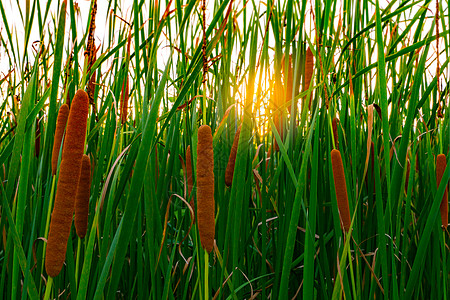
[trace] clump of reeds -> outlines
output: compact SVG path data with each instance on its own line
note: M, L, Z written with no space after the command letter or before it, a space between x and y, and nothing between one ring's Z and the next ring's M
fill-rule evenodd
M196 174L197 184L197 220L201 244L202 246L208 253L212 251L214 243L215 227L215 220L214 185L214 167L213 148L211 128L207 125L202 125L198 130L197 159L197 170Z
M45 262L45 267L48 275L54 277L58 275L61 269L65 259L66 249L71 227L74 207L74 203L81 169L84 147L89 107L89 101L87 93L82 90L78 90L74 97L68 117L67 128L63 148L56 194L54 206L50 224Z
M346 182L343 164L341 156L339 150L333 149L331 152L332 167L335 189L336 196L339 212L341 224L342 228L347 232L349 230L351 222L347 192Z
M54 141L52 153L51 166L52 164L52 175L56 175L58 161L60 149L64 132L66 126L67 120L69 113L69 107L67 104L63 104L60 108L58 113Z
M91 166L89 156L83 154L82 162L81 171L76 194L75 207L75 226L77 235L81 238L84 238L86 234L88 221L90 190Z
M447 229L448 223L448 186L447 186L444 193L440 206L440 210L442 225L443 230ZM437 185L439 188L446 166L446 158L445 154L440 154L437 156L436 165L436 177Z
M231 149L229 158L225 173L225 183L227 186L231 186L232 184L234 172L236 158L239 139L242 125L242 123L238 128L235 134L232 147Z

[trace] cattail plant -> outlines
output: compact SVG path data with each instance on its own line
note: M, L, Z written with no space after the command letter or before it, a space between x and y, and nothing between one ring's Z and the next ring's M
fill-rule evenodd
M86 234L88 222L89 205L90 189L90 184L91 170L90 159L88 155L83 155L82 162L81 171L76 194L75 207L75 226L77 235L81 238L84 238Z
M60 149L64 132L69 114L69 107L67 104L63 104L60 108L58 113L54 141L52 153L52 158L51 162L52 166L52 175L56 175L58 161Z
M307 91L309 89L312 77L313 71L314 61L314 57L312 52L309 46L306 52L305 63L305 73L303 91ZM308 104L309 110L311 107L311 97Z
M89 31L86 50L84 54L85 55L88 67L87 72L89 73L92 67L96 60L97 48L96 49L94 38L96 26L97 0L92 1L91 18L90 22ZM91 76L87 85L87 91L89 98L90 105L95 103L94 99L95 83L95 77L96 72L94 71Z
M69 115L64 145L63 148L56 194L54 206L50 224L45 262L45 267L48 275L54 277L58 275L64 262L68 238L69 238L73 214L75 197L80 174L86 134L87 120L89 108L89 101L87 93L82 90L78 90L73 99Z
M189 144L186 150L186 172L188 191L188 197L191 197L191 194L193 186L192 168L191 155L191 148ZM194 208L194 203L193 198L191 198L190 203L191 207Z
M127 118L128 114L128 109L129 89L129 80L127 75L126 78L124 82L123 81L121 96L120 100L121 110L120 116L121 118L121 123L122 125L126 123Z
M443 197L440 206L440 210L442 225L443 230L447 229L448 223L448 185L445 189ZM439 188L446 166L446 158L445 154L440 154L437 156L436 165L436 177L437 185Z
M338 125L339 119L336 117L334 117L332 121L332 126L334 139L335 145L335 149L339 150L339 146L338 129Z
M231 149L229 158L225 173L225 183L227 186L231 186L232 184L236 158L239 139L242 125L242 123L238 128L235 134L232 147Z
M346 182L343 164L340 152L334 148L331 152L332 167L335 189L336 196L339 212L341 224L342 228L347 232L349 230L351 222L348 200Z
M197 158L197 162L196 166L197 170L196 174L197 184L197 219L201 245L209 254L212 251L214 243L215 227L215 220L214 185L214 167L213 148L211 128L207 125L202 125L198 130Z

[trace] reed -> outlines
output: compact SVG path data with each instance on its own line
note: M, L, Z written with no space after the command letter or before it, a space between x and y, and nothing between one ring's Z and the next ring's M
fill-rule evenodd
M40 151L40 143L41 137L40 124L40 120L38 116L36 119L35 142L35 156L38 157L39 157Z
M448 225L448 186L447 184L440 206L440 210L442 225L442 229L445 231ZM437 156L436 163L436 179L437 185L439 188L446 166L446 158L445 154L440 154Z
M64 263L67 245L67 241L69 237L73 214L75 198L81 169L89 107L89 101L87 93L82 90L78 90L74 97L68 118L65 140L63 148L56 194L54 206L50 224L45 262L45 267L48 275L54 277L58 275Z
M341 224L342 228L347 232L350 227L351 221L348 202L347 189L345 176L343 164L340 152L339 150L333 149L331 152L332 167L335 189L336 196L339 212Z
M198 130L197 159L197 170L196 174L197 184L197 219L201 245L209 253L212 251L214 243L215 229L215 221L214 212L215 208L214 197L214 165L213 148L211 128L207 125L202 125Z
M238 146L239 139L242 125L242 123L238 128L235 134L232 147L230 153L225 173L225 183L227 186L231 186L232 184L236 158Z
M283 54L282 60L281 64L284 82L287 91L285 101L285 107L286 105L289 112L290 113L291 111L291 105L293 86L293 72L292 55L289 55L288 68L286 73L285 68L285 55Z
M186 150L186 175L187 179L188 195L188 199L189 197L190 199L193 186L192 168L191 155L191 148L189 144ZM190 204L193 209L194 209L194 201L192 197L190 200Z
M75 224L76 232L79 238L84 238L86 234L88 222L89 204L90 193L91 167L90 160L89 156L84 154L82 159L82 163L80 177L78 183L75 202Z
M309 89L313 73L314 61L314 56L310 48L308 47L306 52L305 63L305 76L303 90L304 92L308 90ZM311 96L309 102L308 106L310 110L312 100L311 102L312 97Z
M52 157L51 161L52 169L52 175L56 175L58 161L60 149L64 132L69 114L69 107L67 104L63 104L60 108L59 112L58 112L56 128L55 133L54 142L52 152Z

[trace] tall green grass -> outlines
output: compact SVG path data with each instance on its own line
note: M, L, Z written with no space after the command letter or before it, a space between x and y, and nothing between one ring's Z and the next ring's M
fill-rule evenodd
M6 299L44 298L99 299L127 298L150 299L238 299L339 298L366 299L448 299L450 294L449 230L441 230L439 207L450 178L449 162L439 187L436 183L435 160L438 154L449 156L450 143L449 110L449 1L291 1L244 2L207 0L203 23L203 1L132 1L126 11L120 1L111 1L96 13L106 15L106 24L96 23L105 33L105 40L94 39L98 52L94 65L89 65L85 56L92 17L81 15L76 1L31 1L13 3L21 18L8 15L7 2L0 2L2 58L8 67L0 77L0 170L1 186L0 219L0 295ZM54 278L49 278L44 267L46 244L58 177L51 174L51 157L57 112L62 103L69 103L78 88L87 89L91 76L95 73L94 100L90 107L85 153L91 157L92 171L87 237L79 240L72 226L63 271ZM215 246L209 256L201 247L198 229L190 213L196 211L197 129L206 123L213 131L215 213ZM330 153L337 143L342 156L352 222L348 232L342 232L334 185ZM235 133L242 122L232 186L225 186L224 176ZM190 205L185 166L187 145L191 145L194 207ZM315 58L311 87L304 88L306 50L309 46ZM128 91L129 108L125 123L121 123L121 100ZM332 118L339 118L335 142ZM291 60L292 84L286 84ZM30 36L37 27L40 37Z

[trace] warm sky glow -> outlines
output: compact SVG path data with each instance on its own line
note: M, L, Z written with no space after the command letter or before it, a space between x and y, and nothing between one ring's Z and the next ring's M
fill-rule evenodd
M270 93L268 90L274 74L272 61L267 70L262 70L261 66L257 71L255 93L260 88L262 92L254 97L254 102L258 100L261 104L258 108L254 107L260 133L268 129L268 113ZM21 61L23 49L24 29L21 19L21 13L25 15L25 0L18 1L22 7L20 11L15 1L3 1L7 16L13 16L9 25L13 35L17 35L17 49L22 53L15 53L19 57L14 61ZM104 45L109 38L108 27L102 24L108 24L109 12L107 7L108 1L98 1L97 27L95 36L97 45ZM90 1L75 1L80 9L77 15L77 25L79 33L86 32L86 26L89 13ZM231 94L234 94L239 113L246 95L247 78L241 71L235 76L244 76L238 80L243 83L238 87L231 87ZM158 53L158 68L163 70L170 52L170 44L164 33L160 40L160 49ZM132 18L130 10L133 0L121 1L120 10L117 14L117 21L120 22L119 17L131 23ZM429 56L427 71L427 77L432 78L436 73L436 43L432 43ZM315 41L315 33L313 23L313 15L310 7L305 20L305 32L311 41ZM5 74L13 68L18 68L18 66L11 66L3 48L0 48L0 74ZM47 21L49 28L45 28L44 43L48 40L48 32L53 31L52 24L52 18L57 19L56 12L57 2L53 1L50 8L51 17ZM33 51L32 43L39 40L39 30L36 24L32 27L30 40L26 51ZM235 45L231 58L233 64L230 69L236 69L239 58L239 45ZM274 36L269 32L269 57L274 57ZM212 16L212 1L207 1L206 22L210 23ZM409 19L421 7L417 6L400 18ZM371 74L371 87L374 88L376 84L376 69L372 69ZM427 32L433 22L433 18L428 18L423 32ZM241 16L237 21L238 31L242 33L243 20ZM388 93L392 93L392 80L388 75ZM70 27L66 26L66 40L71 40ZM241 9L243 1L237 1L233 4L236 9ZM369 62L375 62L378 54L374 50ZM368 37L375 43L375 33L372 29ZM343 63L337 61L340 54L339 46L334 56L337 63ZM337 29L340 16L336 15L333 21ZM428 15L433 16L435 7L431 4ZM168 95L173 96L177 93L173 88L169 88ZM403 21L397 25L400 31L406 27ZM386 7L388 2L383 0L379 2L381 7ZM1 34L5 33L3 21L0 25ZM342 2L337 1L336 6L342 11ZM267 22L267 16L263 15L260 19L263 23ZM441 65L445 58L445 52L440 57ZM174 61L172 73L175 77L175 69L176 61ZM265 10L264 2L260 2L260 9ZM450 70L446 69L444 76L448 78ZM102 67L103 71L108 68L108 61ZM385 39L389 38L390 33L385 31ZM375 7L371 5L371 11L375 13ZM179 41L175 40L173 45L178 45ZM260 40L258 50L261 50L261 40ZM397 51L403 46L400 42ZM247 19L251 18L251 14L247 14ZM249 53L240 54L248 57ZM410 32L415 31L414 25ZM161 14L165 11L162 6ZM249 6L250 12L253 6ZM147 11L144 6L143 12ZM399 5L395 4L393 9ZM410 39L410 35L405 38ZM440 45L444 45L443 40ZM248 58L244 61L248 63Z

